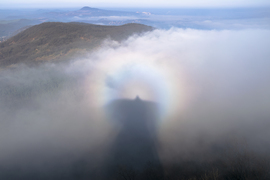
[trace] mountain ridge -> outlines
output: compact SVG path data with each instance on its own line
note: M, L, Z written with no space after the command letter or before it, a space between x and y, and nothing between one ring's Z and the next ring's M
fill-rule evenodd
M83 23L73 23L51 22L45 22L31 27L1 43L0 44L0 66L9 66L13 64L24 63L28 64L49 61L64 60L69 58L76 54L83 52L89 52L100 46L105 39L109 38L116 41L121 41L128 38L129 36L142 33L153 30L153 28L145 25L132 23L133 24L127 24L120 26L106 26Z

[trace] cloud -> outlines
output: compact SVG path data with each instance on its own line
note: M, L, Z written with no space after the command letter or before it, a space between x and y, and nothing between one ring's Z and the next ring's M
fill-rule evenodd
M107 41L102 48L83 59L78 59L65 64L46 64L36 67L18 66L12 69L5 69L0 71L0 159L1 165L32 167L43 164L72 162L82 157L101 162L118 132L104 114L103 107L114 99L125 98L132 99L139 95L141 99L154 101L159 104L160 117L158 130L161 147L159 151L161 159L166 161L189 154L208 151L213 143L221 143L236 139L246 139L247 143L257 152L269 152L269 127L270 85L268 77L270 77L269 64L270 31L259 29L209 31L173 28L169 30L156 30L141 36L134 36L121 43Z

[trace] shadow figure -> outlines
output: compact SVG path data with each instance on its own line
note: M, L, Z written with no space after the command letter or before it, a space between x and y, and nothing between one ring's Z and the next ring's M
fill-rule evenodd
M117 176L122 176L123 179L128 178L123 176L133 176L127 179L135 179L135 176L149 176L149 171L156 170L151 175L155 174L154 179L162 179L162 170L161 165L158 154L157 147L157 134L158 112L157 104L153 102L141 100L138 96L133 100L129 100L125 99L116 100L110 103L107 107L108 113L111 121L118 129L119 127L119 132L113 143L108 155L107 168L107 175L111 178ZM149 179L149 177L137 177L140 179Z

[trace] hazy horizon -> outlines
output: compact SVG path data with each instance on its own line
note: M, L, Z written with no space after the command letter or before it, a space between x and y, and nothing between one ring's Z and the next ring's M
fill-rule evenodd
M16 8L70 8L84 6L96 7L119 8L119 7L124 8L155 8L242 8L261 7L265 7L270 6L270 2L267 0L245 0L247 1L241 0L230 0L224 1L206 0L202 1L198 0L186 0L182 1L168 0L157 0L153 1L153 0L148 1L138 0L133 0L128 2L121 0L113 0L115 1L106 0L100 1L96 0L92 0L91 2L84 0L79 0L75 3L72 1L56 0L58 1L48 0L47 1L43 0L36 1L30 0L26 0L22 2L21 0L12 0L0 3L1 10L3 8L11 8L9 7Z

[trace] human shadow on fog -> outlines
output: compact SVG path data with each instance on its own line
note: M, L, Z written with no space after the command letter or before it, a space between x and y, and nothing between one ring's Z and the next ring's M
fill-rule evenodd
M153 102L141 100L138 96L134 100L130 100L124 99L116 100L110 103L107 107L109 118L113 125L114 125L120 130L114 141L109 151L106 165L107 167L107 175L111 177L119 175L123 176L123 174L140 174L147 173L144 171L156 169L155 175L162 177L162 172L161 163L158 154L157 144L158 144L157 138L158 112L157 104ZM155 178L159 179L158 177Z

